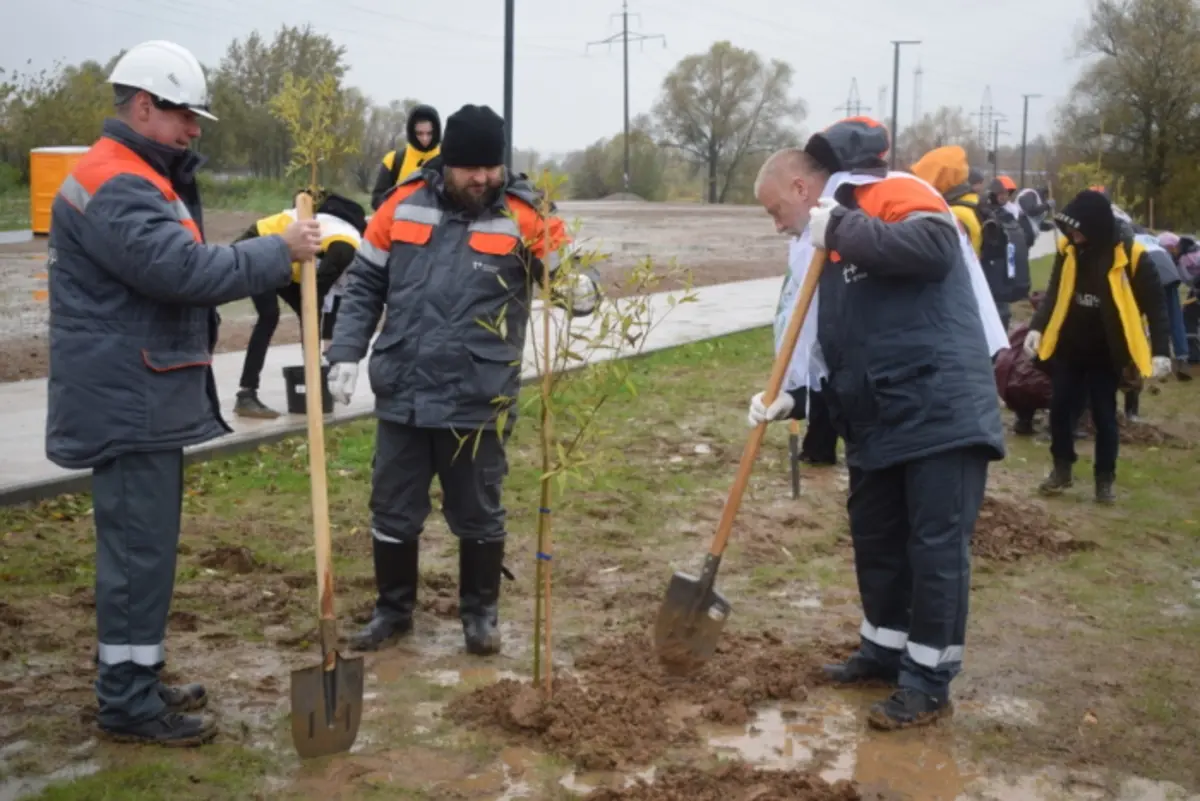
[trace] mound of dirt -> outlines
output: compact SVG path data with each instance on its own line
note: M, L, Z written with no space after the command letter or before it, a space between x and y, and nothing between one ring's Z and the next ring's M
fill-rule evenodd
M259 568L259 564L249 549L243 546L219 546L202 552L198 557L198 561L201 566L212 569L242 575L254 572Z
M1123 415L1119 415L1118 419L1120 439L1120 444L1153 447L1165 447L1187 449L1193 444L1184 438L1166 431L1151 423L1143 421L1129 421ZM1082 422L1082 428L1088 437L1094 437L1095 430L1090 413L1085 413Z
M662 770L651 783L639 779L636 784L623 790L600 789L586 796L586 801L744 801L867 801L851 782L842 780L831 784L810 773L795 771L763 771L739 762L730 762L708 772L693 767L673 766Z
M1096 547L1095 543L1077 539L1063 528L1062 524L1044 510L1034 505L989 496L984 499L975 528L972 549L975 556L999 562L1015 562L1031 556L1059 556Z
M855 646L787 645L773 633L724 637L714 657L692 675L681 677L665 673L645 636L630 636L602 643L576 660L577 675L556 678L552 700L546 702L537 688L509 679L460 697L450 704L446 713L457 722L496 728L532 739L537 746L570 758L587 771L648 764L671 747L698 741L695 727L700 718L728 725L742 725L752 720L754 707L768 701L803 701L810 686L823 681L818 665L846 656Z

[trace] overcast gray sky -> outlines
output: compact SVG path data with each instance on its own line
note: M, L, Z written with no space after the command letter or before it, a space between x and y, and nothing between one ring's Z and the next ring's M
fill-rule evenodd
M869 114L890 120L890 100L880 116L879 90L892 82L892 39L921 39L922 45L902 47L899 99L901 129L913 119L915 67L922 66L920 109L956 104L977 113L988 85L995 108L1007 117L1001 142L1019 143L1023 92L1042 94L1030 104L1030 136L1051 130L1054 106L1063 98L1083 65L1072 57L1074 34L1087 15L1089 0L630 0L631 29L667 37L630 48L630 113L650 111L667 72L681 57L705 50L718 38L792 64L796 72L792 91L808 103L807 131L839 118L853 76ZM205 64L217 64L229 42L256 29L268 36L283 23L309 23L347 48L350 81L378 102L411 96L436 105L444 116L468 101L503 108L503 0L351 0L35 0L22 8L19 34L5 38L0 66L21 68L29 58L37 68L62 60L106 59L119 49L150 38L169 38L191 49ZM586 43L620 32L620 0L516 0L515 145L548 153L579 148L622 129L622 66L620 46L585 49Z

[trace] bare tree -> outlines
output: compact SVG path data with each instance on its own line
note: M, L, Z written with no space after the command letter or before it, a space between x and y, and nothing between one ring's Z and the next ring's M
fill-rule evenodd
M664 80L662 94L654 110L663 144L679 150L692 162L706 171L708 203L725 202L733 177L748 154L765 152L796 141L799 133L794 126L804 117L804 102L789 97L793 70L787 63L777 60L765 63L755 52L741 49L724 40L716 43L705 53L684 57Z

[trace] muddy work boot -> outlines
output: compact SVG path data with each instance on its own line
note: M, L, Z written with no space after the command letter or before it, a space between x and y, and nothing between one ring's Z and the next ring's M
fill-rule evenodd
M1111 473L1098 473L1095 477L1095 502L1102 504L1111 504L1115 502L1116 498L1114 489L1115 475Z
M887 700L871 705L868 715L868 724L874 728L882 730L896 730L928 725L952 713L952 706L948 699L940 699L913 688L902 688L894 692Z
M101 736L112 741L122 743L160 745L170 747L194 747L210 742L217 734L217 727L215 721L207 716L186 715L166 709L159 717L139 723L120 727L100 727Z
M503 567L504 541L493 541L461 540L460 545L460 614L467 652L483 656L499 653L501 646L501 637L498 627L498 603Z
M1058 495L1073 486L1072 464L1062 461L1055 461L1053 469L1049 476L1039 485L1038 492L1044 495Z
M832 683L842 685L850 685L881 682L894 685L898 680L898 669L894 667L890 668L878 661L856 652L849 657L845 662L822 666L822 673Z
M234 409L235 415L245 418L258 419L275 419L280 416L279 412L271 409L262 403L258 398L255 390L241 389L237 394Z
M350 639L351 649L358 651L375 651L410 634L413 628L413 613L417 598L419 550L419 541L399 543L385 542L373 537L373 553L376 581L379 594L371 620Z
M199 711L207 706L208 698L206 690L202 684L193 683L179 686L173 686L161 685L158 692L169 712L182 713Z

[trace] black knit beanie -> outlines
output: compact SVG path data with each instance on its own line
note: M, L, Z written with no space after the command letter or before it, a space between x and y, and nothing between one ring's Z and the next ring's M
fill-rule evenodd
M1061 230L1068 235L1070 230L1078 230L1091 243L1105 245L1115 243L1117 225L1110 201L1102 193L1092 190L1083 190L1073 199L1055 216L1055 220Z
M503 165L506 140L504 119L487 105L479 106L468 104L449 116L446 123L441 152L443 163L451 167L491 167Z

